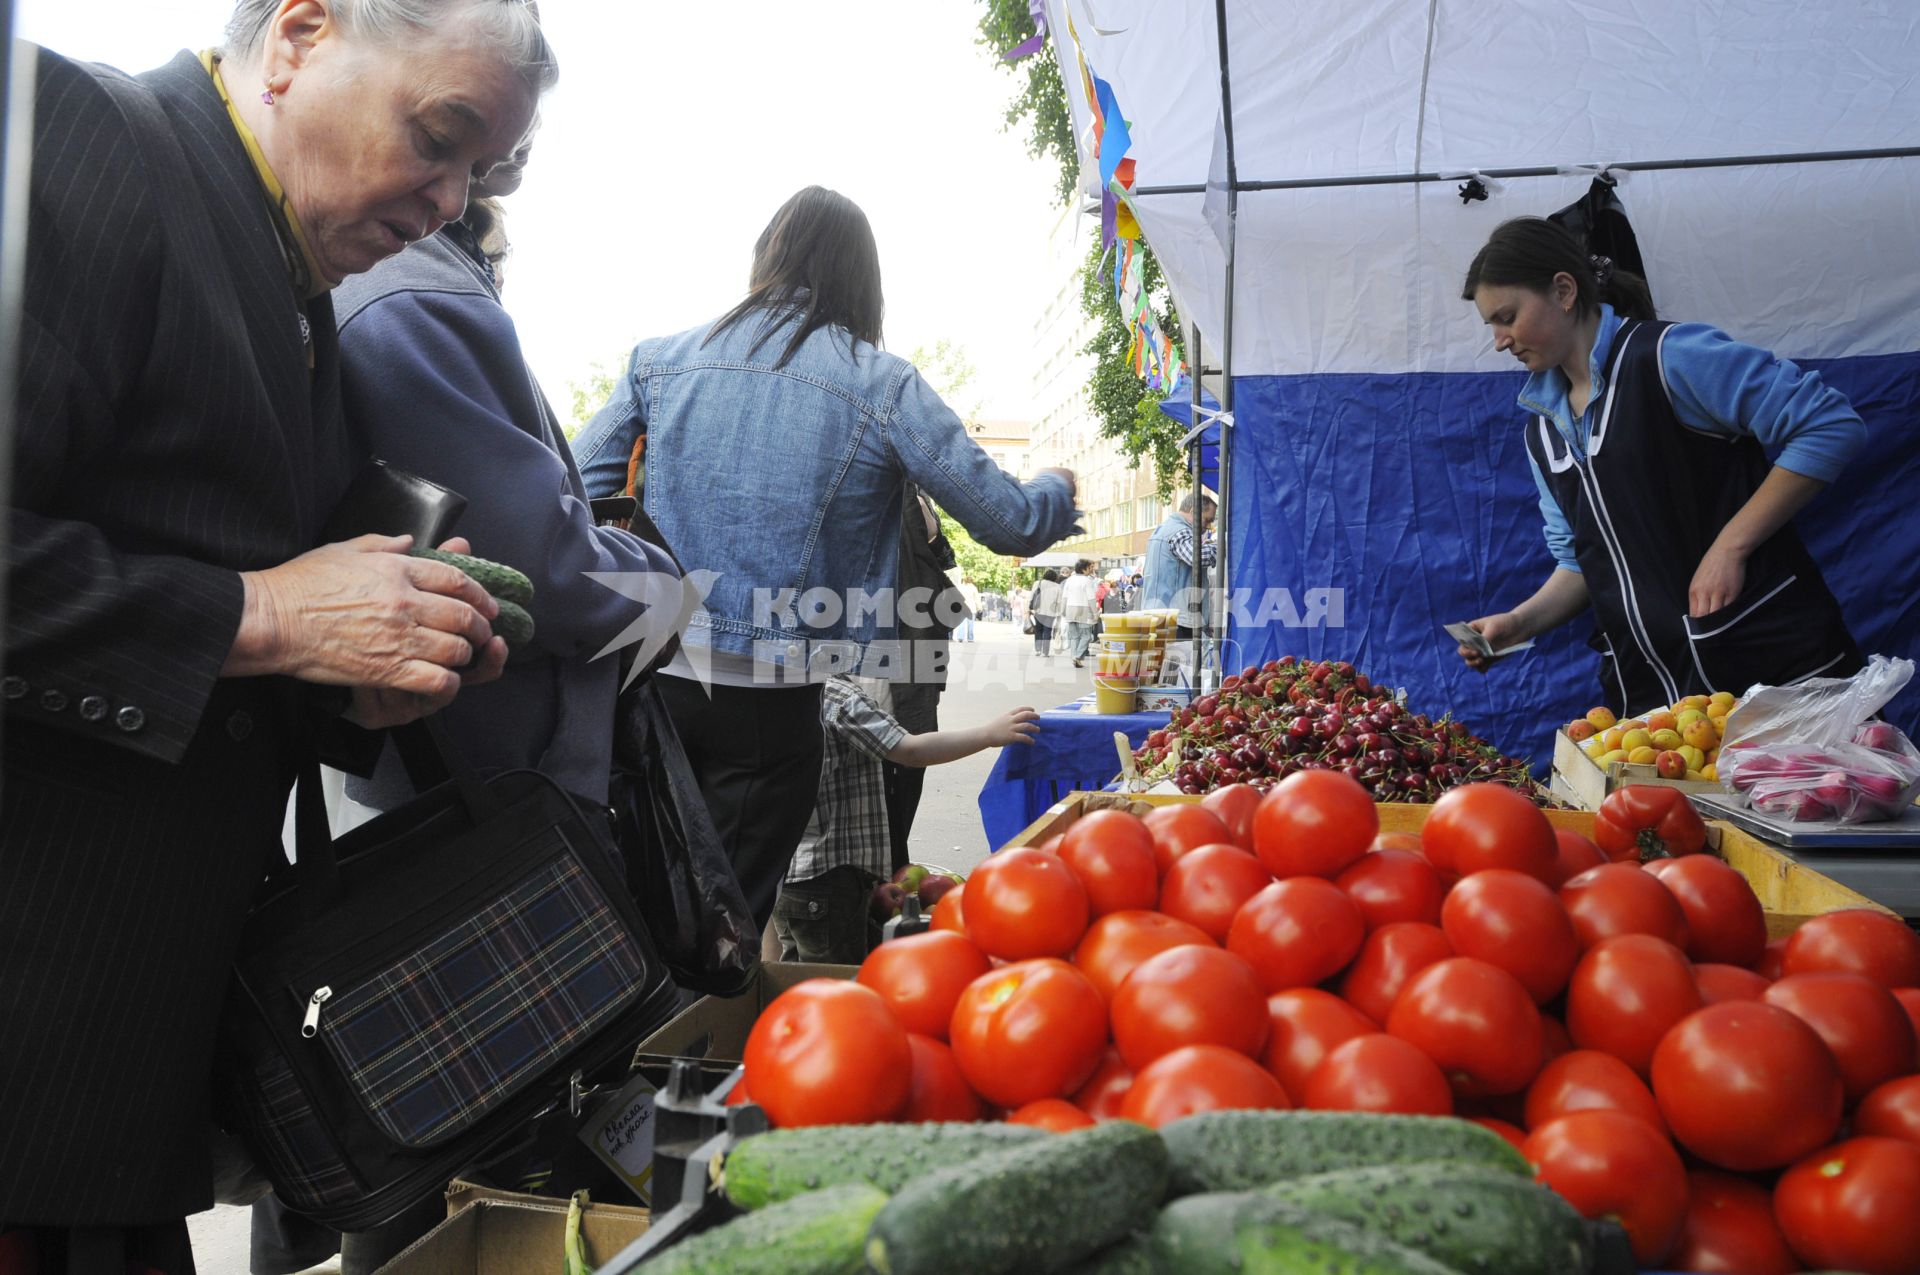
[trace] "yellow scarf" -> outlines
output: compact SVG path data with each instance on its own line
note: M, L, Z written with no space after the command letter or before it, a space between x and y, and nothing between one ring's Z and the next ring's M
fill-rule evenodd
M329 290L297 215L266 158L255 135L237 110L219 71L220 54L210 49L200 53L201 63L208 72L229 114L230 120L252 161L272 214L281 230L283 251L295 291L304 302ZM290 241L293 250L286 250Z

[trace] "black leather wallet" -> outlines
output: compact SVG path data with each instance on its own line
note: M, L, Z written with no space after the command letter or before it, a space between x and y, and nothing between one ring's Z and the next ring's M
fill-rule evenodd
M435 547L448 537L468 502L465 496L411 473L374 458L358 474L323 528L322 543L333 543L366 534L412 535L415 547Z

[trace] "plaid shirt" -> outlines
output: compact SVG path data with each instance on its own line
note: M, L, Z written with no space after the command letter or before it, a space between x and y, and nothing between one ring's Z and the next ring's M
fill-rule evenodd
M825 737L824 755L816 806L784 880L788 882L804 882L843 864L856 867L880 882L892 876L891 849L882 764L909 732L846 676L834 676L825 682L822 714Z
M1193 564L1195 530L1189 521L1174 530L1168 541L1169 550L1178 561L1189 567ZM1202 541L1201 554L1204 567L1212 568L1216 564L1217 546L1212 539Z

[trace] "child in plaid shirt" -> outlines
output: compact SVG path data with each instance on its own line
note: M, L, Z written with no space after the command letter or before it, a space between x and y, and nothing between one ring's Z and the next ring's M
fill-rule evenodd
M875 886L892 876L883 762L919 768L961 759L992 747L1030 743L1039 729L1035 709L1017 708L975 728L910 734L850 676L838 675L825 682L822 713L825 748L816 806L784 880L773 914L784 960L856 964L867 956L869 901Z

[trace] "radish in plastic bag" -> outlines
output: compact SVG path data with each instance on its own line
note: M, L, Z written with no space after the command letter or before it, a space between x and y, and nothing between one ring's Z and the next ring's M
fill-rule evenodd
M1914 671L1913 661L1874 655L1860 672L1848 678L1813 679L1791 686L1755 688L1729 717L1716 768L1722 784L1757 809L1797 821L1869 822L1897 818L1920 796L1920 750L1898 729L1874 715L1906 686Z

